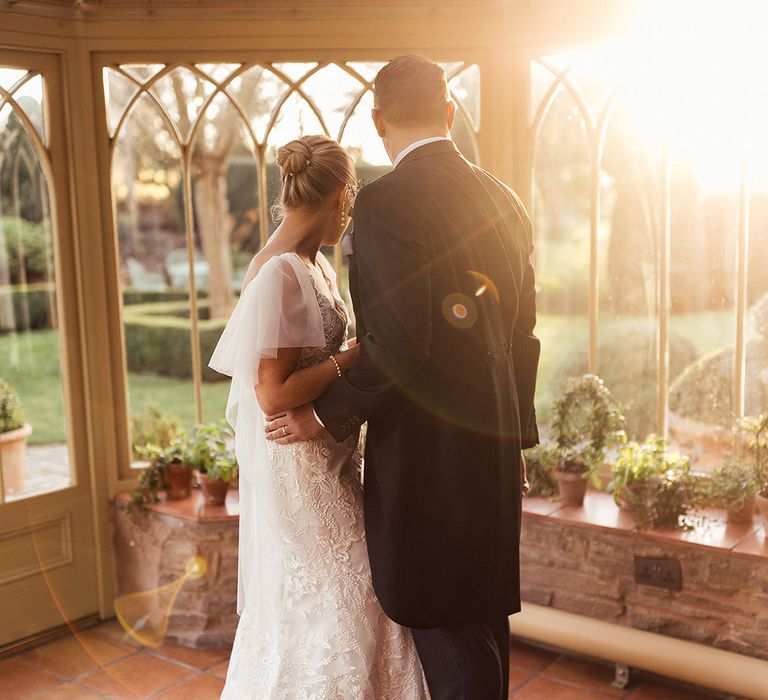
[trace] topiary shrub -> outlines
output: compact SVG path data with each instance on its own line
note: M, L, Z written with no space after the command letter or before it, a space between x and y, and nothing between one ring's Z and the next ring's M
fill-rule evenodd
M670 386L669 405L671 411L684 417L729 429L734 419L733 388L734 348L724 348L702 358L691 364ZM745 410L747 414L759 414L768 404L768 342L761 340L753 340L746 343Z
M11 386L0 378L0 433L3 433L17 430L24 426L25 420L18 394Z
M46 280L53 267L53 251L46 229L43 224L13 217L0 217L0 229L4 236L7 253L7 261L11 284L19 284L21 280L21 262L23 265L27 282L37 282Z
M132 372L157 374L170 377L189 379L193 376L191 345L191 325L188 315L190 305L187 301L138 304L124 307L125 340L128 370ZM199 322L200 345L203 381L222 381L228 378L208 368L207 363L224 328L227 319L206 320L207 304L202 302L199 307L202 318Z
M669 404L670 410L686 418L730 429L735 417L733 392L734 347L726 347L712 353L691 364L670 386ZM750 416L762 413L768 405L768 292L750 307L750 323L753 337L746 344L745 391L745 413Z
M599 373L617 401L621 403L626 420L626 432L632 436L643 436L656 429L658 410L658 379L656 341L656 329L647 323L637 321L618 324L613 328L607 328L598 341ZM581 375L587 371L587 362L582 349L587 346L587 340L582 337L574 342L571 350L553 372L552 380L556 393L566 382L568 377ZM698 353L693 343L679 333L669 332L669 374L672 379L697 358Z
M0 309L6 304L9 295L13 314L8 319L0 314L0 332L5 331L50 329L54 327L52 315L55 311L55 301L54 284L43 282L28 285L24 288L15 285L10 287L0 288Z

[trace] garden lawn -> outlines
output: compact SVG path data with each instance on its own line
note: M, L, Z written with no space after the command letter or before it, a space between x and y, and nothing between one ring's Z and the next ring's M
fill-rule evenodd
M30 444L45 444L65 441L65 420L59 358L59 340L57 331L35 331L26 333L0 335L0 376L19 393L27 420L33 425ZM194 399L191 381L148 374L131 374L129 376L129 396L132 414L144 415L148 404L155 403L165 411L177 416L186 428L194 426ZM203 384L204 420L216 420L223 418L229 387L228 381Z

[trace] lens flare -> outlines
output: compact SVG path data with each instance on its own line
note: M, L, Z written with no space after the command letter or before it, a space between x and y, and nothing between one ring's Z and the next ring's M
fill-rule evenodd
M200 556L194 556L187 561L184 574L170 583L157 588L121 596L116 599L114 607L118 620L129 636L144 646L156 648L162 645L166 634L170 615L176 596L187 579L198 580L207 574L207 562Z
M497 304L500 302L500 297L498 289L492 279L483 273L469 269L467 272L477 283L478 287L475 293L475 297L479 297L488 294L494 299Z
M474 301L466 295L461 293L454 293L446 296L442 303L442 311L445 318L449 323L455 327L462 329L467 329L473 326L477 318L477 307Z

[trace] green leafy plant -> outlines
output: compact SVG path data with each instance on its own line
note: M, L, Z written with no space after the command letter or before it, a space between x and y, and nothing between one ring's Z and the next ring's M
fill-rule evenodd
M200 472L206 474L209 480L215 480L220 479L229 483L237 474L237 464L233 449L230 445L232 430L224 420L218 422L198 425L186 444L184 455L184 462Z
M761 415L746 417L738 421L735 427L736 441L736 454L747 460L754 475L760 496L768 498L768 412Z
M146 459L152 454L156 454L159 446L168 445L182 433L182 427L178 418L168 413L163 412L161 408L155 404L148 404L147 409L148 416L144 418L137 416L132 416L132 446L134 459Z
M555 442L558 461L557 469L567 473L578 473L590 478L595 486L600 486L597 470L604 462L607 449L612 446L623 444L626 440L624 429L625 420L617 404L602 379L592 374L586 374L581 377L569 380L563 395L554 402L550 432Z
M178 435L169 441L164 447L154 444L148 444L142 451L143 456L149 460L149 465L144 469L139 477L136 487L132 490L126 510L130 518L136 522L139 515L146 511L146 505L159 502L159 492L166 489L167 471L170 464L184 464L187 450L187 435L181 430Z
M759 487L753 468L748 462L735 456L732 456L715 468L706 481L703 497L703 503L711 507L724 508L730 511L737 511L744 507L747 502L757 494Z
M689 458L676 452L667 452L665 440L650 434L642 444L633 441L620 449L613 467L613 477L608 487L618 505L623 503L632 506L638 527L642 529L672 529L677 528L690 529L689 517L702 500L702 481L691 472Z
M612 478L607 487L607 491L612 494L617 505L628 505L634 507L644 507L646 503L646 492L654 490L656 483L667 471L689 470L688 458L678 453L667 453L665 439L650 434L642 444L633 441L620 448L612 469Z
M20 429L25 423L25 418L22 409L20 399L16 391L6 382L0 379L0 433L8 432Z
M532 497L554 497L560 492L555 472L558 462L557 448L554 443L548 442L537 445L525 451L526 473L530 488L527 496Z

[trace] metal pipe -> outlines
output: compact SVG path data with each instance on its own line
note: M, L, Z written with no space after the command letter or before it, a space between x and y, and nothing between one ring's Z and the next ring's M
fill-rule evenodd
M514 635L608 661L623 664L708 688L757 700L768 698L768 661L763 660L667 636L623 626L543 606L525 603L521 613L509 617L510 632Z

